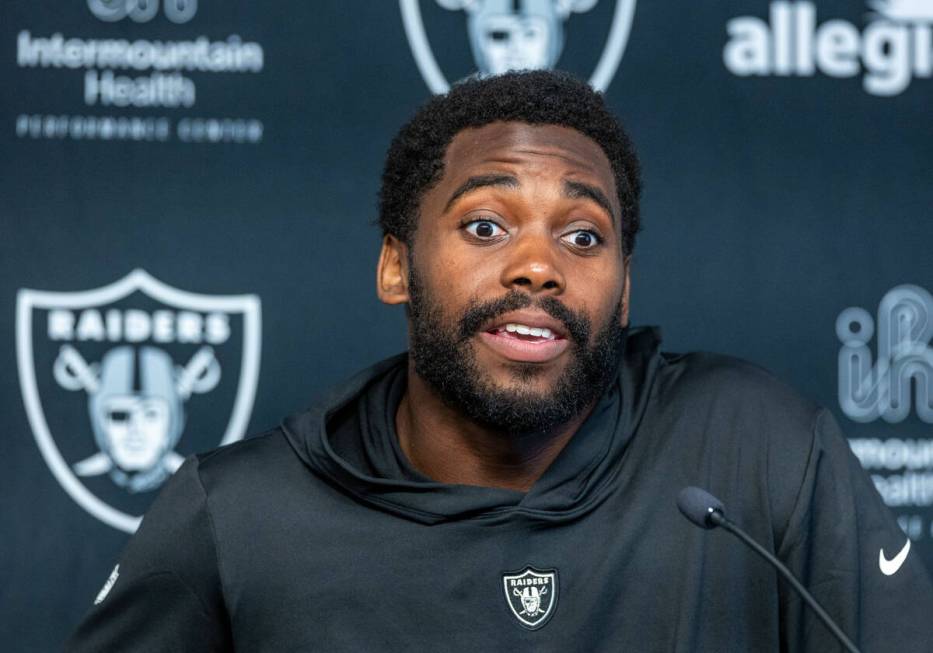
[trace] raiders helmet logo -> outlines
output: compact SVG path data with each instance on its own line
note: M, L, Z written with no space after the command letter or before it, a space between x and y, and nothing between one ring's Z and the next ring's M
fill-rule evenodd
M558 596L558 578L556 569L541 571L528 566L523 571L503 574L503 587L507 604L512 614L521 626L530 630L536 630L544 626L554 613Z
M60 484L80 506L102 521L123 531L133 532L157 490L180 465L185 455L241 439L245 433L256 389L260 350L260 303L256 296L212 296L184 292L158 281L144 271L137 270L113 284L93 290L77 292L19 291L17 307L17 348L19 375L26 411L41 453Z
M467 31L476 71L482 75L496 75L512 70L550 69L556 66L564 48L567 24L572 21L572 15L591 12L600 0L399 0L404 27L416 62L428 87L435 93L445 93L449 88L448 79L442 71L432 51L422 14L422 7L431 10L461 11L465 14ZM609 28L601 54L589 78L590 85L598 91L605 91L613 78L625 51L634 15L636 0L616 0L610 19L606 16Z

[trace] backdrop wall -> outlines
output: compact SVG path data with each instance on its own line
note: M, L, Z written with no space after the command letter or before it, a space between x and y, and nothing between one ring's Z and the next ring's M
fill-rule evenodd
M68 3L9 0L0 6L0 308L0 638L6 651L54 650L97 594L131 532L180 457L269 428L343 377L404 347L404 313L378 305L372 284L380 233L372 226L383 154L395 130L429 94L466 75L516 61L571 70L601 88L632 134L644 162L644 230L635 249L633 322L663 326L667 350L717 350L754 360L836 413L858 456L929 566L933 566L933 290L933 137L929 117L933 64L933 7L905 0L669 3L604 0L576 2L563 14L545 1L541 14L515 14L531 3L480 2L473 13L431 0L259 3L240 0L89 0Z

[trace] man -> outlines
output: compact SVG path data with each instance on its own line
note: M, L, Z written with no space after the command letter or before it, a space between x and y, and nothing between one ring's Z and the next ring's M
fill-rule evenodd
M829 632L768 566L732 537L695 528L677 513L674 497L686 485L703 486L726 502L731 517L792 568L852 639L867 651L929 649L933 592L921 561L910 553L891 576L878 567L907 541L855 460L830 416L753 366L715 355L661 355L657 330L628 328L629 266L638 225L639 172L631 144L596 92L569 77L544 71L470 80L427 103L395 139L388 154L381 196L381 224L385 234L376 282L381 301L408 306L410 354L385 361L355 377L310 411L288 419L271 433L188 459L165 488L69 646L71 651L839 651Z

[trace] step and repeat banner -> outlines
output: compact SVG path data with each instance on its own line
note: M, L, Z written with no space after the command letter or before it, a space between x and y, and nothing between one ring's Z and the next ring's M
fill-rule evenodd
M0 537L0 640L5 651L54 651L90 604L146 509L185 456L264 431L357 369L405 348L404 313L378 304L372 283L380 236L373 224L383 154L394 132L421 102L468 74L520 67L568 69L601 90L632 134L645 165L644 230L634 251L633 322L662 325L668 351L715 350L752 359L835 412L858 457L920 554L933 569L933 134L933 0L637 2L633 0L403 0L258 3L245 0L8 0L0 6Z

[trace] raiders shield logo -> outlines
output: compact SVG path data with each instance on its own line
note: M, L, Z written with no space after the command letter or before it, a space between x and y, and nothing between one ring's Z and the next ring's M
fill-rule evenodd
M512 70L550 69L556 66L564 47L566 30L574 14L583 14L594 10L600 0L400 0L403 23L415 60L428 87L435 93L445 93L450 86L432 51L422 15L422 7L429 10L461 11L465 13L468 36L476 71L484 75L500 74ZM589 78L591 87L603 92L607 89L616 72L625 50L634 16L636 0L615 0L614 9L604 17L609 27L601 53ZM602 0L605 6L614 0Z
M541 571L529 566L517 573L507 573L503 575L503 586L508 607L521 626L531 630L536 630L544 626L554 613L558 596L558 578L556 569Z
M78 504L101 521L126 532L134 532L159 487L178 468L186 455L243 438L254 400L260 361L260 302L255 295L215 296L191 293L167 286L140 269L110 285L82 292L19 291L17 305L17 352L20 383L28 418L42 456L61 485Z

